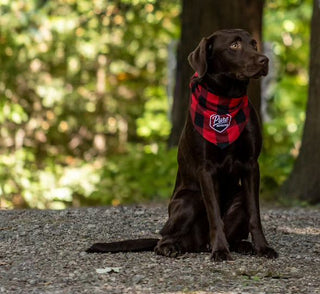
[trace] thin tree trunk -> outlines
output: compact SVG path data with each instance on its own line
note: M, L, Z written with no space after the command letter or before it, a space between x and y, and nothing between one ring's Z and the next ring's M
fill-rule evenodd
M189 102L189 89L188 85L192 74L192 70L187 61L187 57L191 51L193 51L203 36L208 36L218 29L238 28L247 29L259 43L261 42L262 26L262 16L264 0L226 0L222 1L218 0L183 0L182 17L182 30L180 42L178 48L176 82L172 112L172 129L169 140L169 147L177 145L185 120ZM249 94L253 103L258 111L260 110L260 82L255 81L251 86L249 90Z
M286 197L297 198L308 201L310 203L320 203L320 125L320 39L320 1L314 0L312 21L311 24L311 43L310 41L311 50L309 68L309 95L306 113L306 118L300 151L292 172L288 179L284 184L282 191Z

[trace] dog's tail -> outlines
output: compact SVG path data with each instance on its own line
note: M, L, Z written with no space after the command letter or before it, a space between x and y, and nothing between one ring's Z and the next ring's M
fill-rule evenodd
M104 253L131 252L152 251L153 251L159 240L159 239L150 238L148 239L143 239L129 240L121 241L106 243L96 243L86 250L87 253Z

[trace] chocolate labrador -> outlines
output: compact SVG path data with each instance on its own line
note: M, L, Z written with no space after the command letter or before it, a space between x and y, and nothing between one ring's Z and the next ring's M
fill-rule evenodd
M95 243L86 252L110 252L155 250L157 254L171 257L175 257L184 252L192 252L211 251L213 261L232 260L230 251L274 258L278 256L277 252L268 245L262 229L259 207L259 187L260 177L258 161L262 143L261 132L258 117L247 97L247 88L250 79L265 76L268 71L268 58L257 51L257 42L245 31L240 29L219 30L207 38L203 38L195 50L189 54L188 60L195 73L190 82L191 98L189 113L180 139L178 151L178 169L175 187L169 205L169 217L161 231L161 239L151 239L131 240L109 243ZM247 241L250 232L252 242Z

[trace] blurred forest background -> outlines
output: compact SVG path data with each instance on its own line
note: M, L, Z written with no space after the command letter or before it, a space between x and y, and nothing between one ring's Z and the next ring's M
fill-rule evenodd
M61 209L69 206L118 204L148 201L161 201L170 197L173 187L177 168L175 143L168 149L171 125L177 44L181 34L181 16L183 1L173 0L47 0L0 0L0 54L1 58L0 91L0 208L28 207ZM279 201L276 192L290 174L295 159L299 153L305 117L308 92L308 78L310 23L313 9L311 0L266 0L264 4L262 33L265 50L271 60L270 75L262 83L262 108L264 147L260 158L262 198Z

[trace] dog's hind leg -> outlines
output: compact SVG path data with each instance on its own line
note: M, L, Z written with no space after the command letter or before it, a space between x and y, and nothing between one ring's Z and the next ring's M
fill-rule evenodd
M174 194L169 205L169 218L160 233L162 237L155 248L155 252L160 255L171 257L175 257L184 252L190 252L199 251L206 246L208 233L208 228L205 208L199 191L182 190Z

